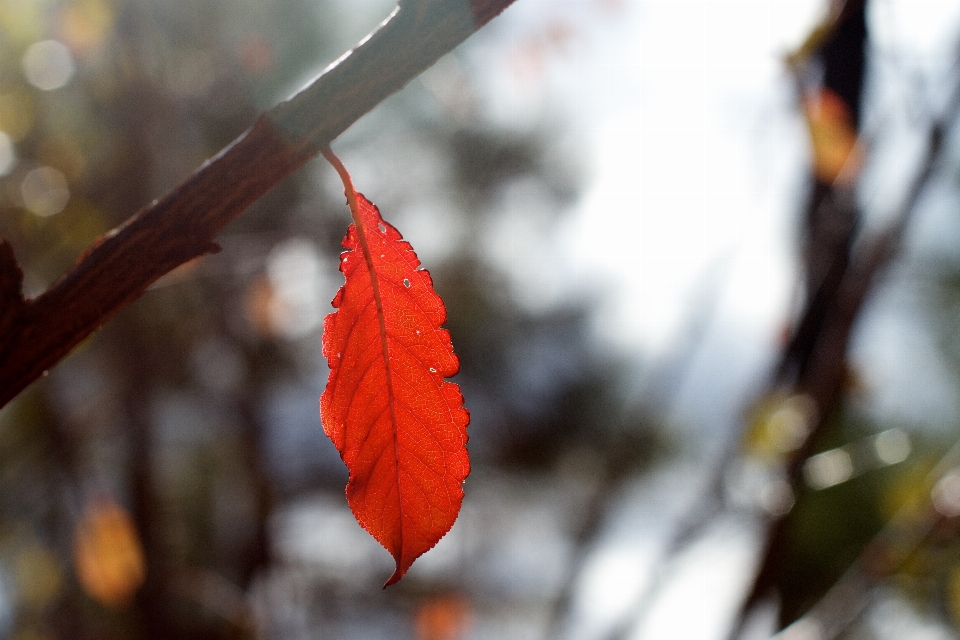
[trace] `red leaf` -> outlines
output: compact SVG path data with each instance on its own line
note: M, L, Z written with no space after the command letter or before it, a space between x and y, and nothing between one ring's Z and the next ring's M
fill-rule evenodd
M459 360L453 352L449 332L439 327L446 319L445 307L413 250L396 229L383 220L377 207L355 191L347 173L337 157L327 150L323 153L343 179L353 219L343 242L340 269L347 279L332 302L337 309L326 317L323 329L323 354L328 360L331 375L319 400L322 424L350 471L346 492L349 504L358 522L394 556L397 569L384 586L398 582L416 558L431 548L454 524L463 498L462 484L469 471L466 428L470 418L458 386L443 379L459 372Z

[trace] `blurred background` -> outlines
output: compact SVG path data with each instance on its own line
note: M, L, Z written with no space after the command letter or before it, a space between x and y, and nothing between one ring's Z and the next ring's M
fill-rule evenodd
M344 500L345 468L320 427L317 400L328 375L320 350L320 325L341 282L337 256L349 219L338 177L324 161L313 161L236 219L219 238L224 251L175 269L0 412L0 637L20 640L164 638L509 639L768 638L779 631L790 640L956 638L960 629L960 155L955 124L959 104L960 3L928 0L518 0L508 11L356 124L334 144L358 186L411 241L445 301L467 407L473 468L459 522L396 586L381 591L393 559L357 525ZM26 295L37 295L66 271L93 240L166 191L374 28L394 7L386 0L0 0L0 234L10 239L24 271Z

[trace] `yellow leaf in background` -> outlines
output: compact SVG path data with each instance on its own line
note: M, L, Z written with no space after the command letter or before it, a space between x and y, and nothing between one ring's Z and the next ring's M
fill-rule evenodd
M862 159L857 140L857 135L849 109L842 99L831 90L824 88L804 98L803 109L811 139L813 158L813 170L818 179L827 183L832 183L838 179L842 182L851 183L859 171Z
M146 565L138 535L130 517L124 509L110 499L101 498L88 505L76 526L74 541L74 560L78 578L86 593L105 606L119 608L128 604L145 579Z
M799 448L805 442L817 419L817 407L812 398L804 394L785 395L777 393L772 393L760 399L751 411L751 415L743 446L746 453L758 459L770 462L778 461L785 455Z

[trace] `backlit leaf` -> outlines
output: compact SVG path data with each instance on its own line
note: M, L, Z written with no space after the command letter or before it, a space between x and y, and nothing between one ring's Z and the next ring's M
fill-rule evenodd
M397 582L418 556L430 549L451 528L459 512L463 496L462 484L470 469L466 449L468 416L458 385L444 380L459 371L459 360L453 352L449 333L439 326L446 320L445 307L413 250L396 229L382 219L378 208L355 190L341 162L328 150L323 153L341 175L354 222L347 230L340 266L346 281L332 301L337 310L326 317L323 330L323 353L330 367L329 381L320 399L322 424L350 471L346 497L358 522L396 558L396 570L386 584Z

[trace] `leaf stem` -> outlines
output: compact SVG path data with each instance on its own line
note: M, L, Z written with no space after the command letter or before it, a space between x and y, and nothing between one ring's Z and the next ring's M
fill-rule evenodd
M337 172L341 179L344 186L344 191L354 224L356 225L360 234L365 249L365 238L362 231L362 225L359 214L359 207L354 186L351 177L342 162L328 145L321 150L321 154L333 167Z

